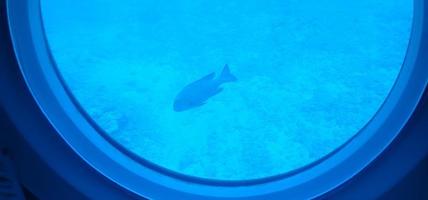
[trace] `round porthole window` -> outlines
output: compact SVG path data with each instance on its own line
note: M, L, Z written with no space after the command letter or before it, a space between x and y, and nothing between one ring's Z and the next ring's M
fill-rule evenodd
M58 70L73 97L86 114L107 136L134 154L157 165L182 174L210 179L233 180L257 179L282 174L302 167L324 157L348 141L373 117L386 98L394 84L402 65L409 41L413 12L412 0L377 1L365 0L356 2L332 1L285 1L273 0L262 4L258 1L144 1L128 0L119 2L102 0L76 1L67 0L55 1L43 0L41 5L47 40Z
M265 2L234 0L212 2L197 0L176 1L134 0L113 1L99 0L76 1L66 0L46 0L34 1L18 0L9 2L9 18L13 45L24 78L35 100L57 133L88 163L97 171L132 192L153 197L165 195L153 191L166 191L190 198L192 193L200 197L260 197L264 195L292 195L303 198L319 196L346 181L365 167L395 138L417 103L427 80L416 63L421 33L422 10L420 1L404 0L317 1L271 0ZM19 11L28 11L24 17ZM146 187L139 186L141 180Z

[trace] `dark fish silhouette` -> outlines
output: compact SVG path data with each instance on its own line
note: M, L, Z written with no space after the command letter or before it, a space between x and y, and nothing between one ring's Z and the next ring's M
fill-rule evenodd
M219 77L215 78L215 72L211 73L205 76L200 79L193 82L183 88L176 97L173 105L174 111L179 112L183 111L200 106L204 105L207 100L211 97L221 92L223 88L219 87L224 83L237 81L237 78L233 75L232 75L228 66L229 65L225 65Z

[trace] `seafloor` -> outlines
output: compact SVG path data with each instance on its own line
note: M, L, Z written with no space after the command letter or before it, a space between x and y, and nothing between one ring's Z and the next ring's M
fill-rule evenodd
M280 174L303 166L324 156L338 147L357 133L372 117L380 107L393 85L401 68L406 51L411 28L413 2L409 0L357 0L353 1L333 0L218 0L214 1L200 0L87 0L83 1L65 0L42 0L42 10L48 38L54 57L63 76L76 97L89 114L109 135L131 151L156 164L184 174L207 178L233 180L251 179ZM229 64L233 74L239 78L237 82L225 84L223 92L209 99L205 105L183 112L174 112L172 104L177 93L187 84L211 72L219 72L225 64Z

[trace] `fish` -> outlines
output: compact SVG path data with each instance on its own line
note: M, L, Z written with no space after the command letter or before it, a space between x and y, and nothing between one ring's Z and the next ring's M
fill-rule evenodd
M215 72L210 73L195 81L185 86L176 96L174 100L173 106L173 110L177 112L182 112L194 108L199 107L206 104L207 100L223 91L223 88L221 87L224 83L228 83L237 81L237 77L231 73L228 65L226 64L223 69L220 75L216 79Z

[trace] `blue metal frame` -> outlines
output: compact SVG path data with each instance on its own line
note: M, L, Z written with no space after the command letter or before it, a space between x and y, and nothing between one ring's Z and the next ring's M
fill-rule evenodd
M62 191L78 198L84 196L90 197L123 199L145 197L159 199L169 198L180 199L220 199L224 198L247 199L283 199L287 197L294 199L306 199L320 197L338 188L363 172L375 159L382 160L379 156L399 135L403 135L403 129L419 103L428 82L428 25L426 13L428 7L424 0L415 0L415 14L411 40L403 68L392 91L382 107L371 121L357 135L336 151L315 163L298 170L298 173L289 173L265 179L229 182L218 180L209 180L186 176L167 170L134 156L112 140L106 140L105 134L88 119L70 95L57 72L45 36L40 15L39 0L7 0L3 11L7 11L7 23L3 22L2 32L9 29L10 35L4 36L6 50L10 57L6 67L1 69L0 104L18 129L16 139L10 142L20 146L24 146L35 155L25 157L18 165L22 166L34 162L47 167L38 174L48 181L58 183L59 190L54 191L38 186L40 178L34 175L24 181L38 195L46 197L60 197ZM30 170L22 167L22 171Z

